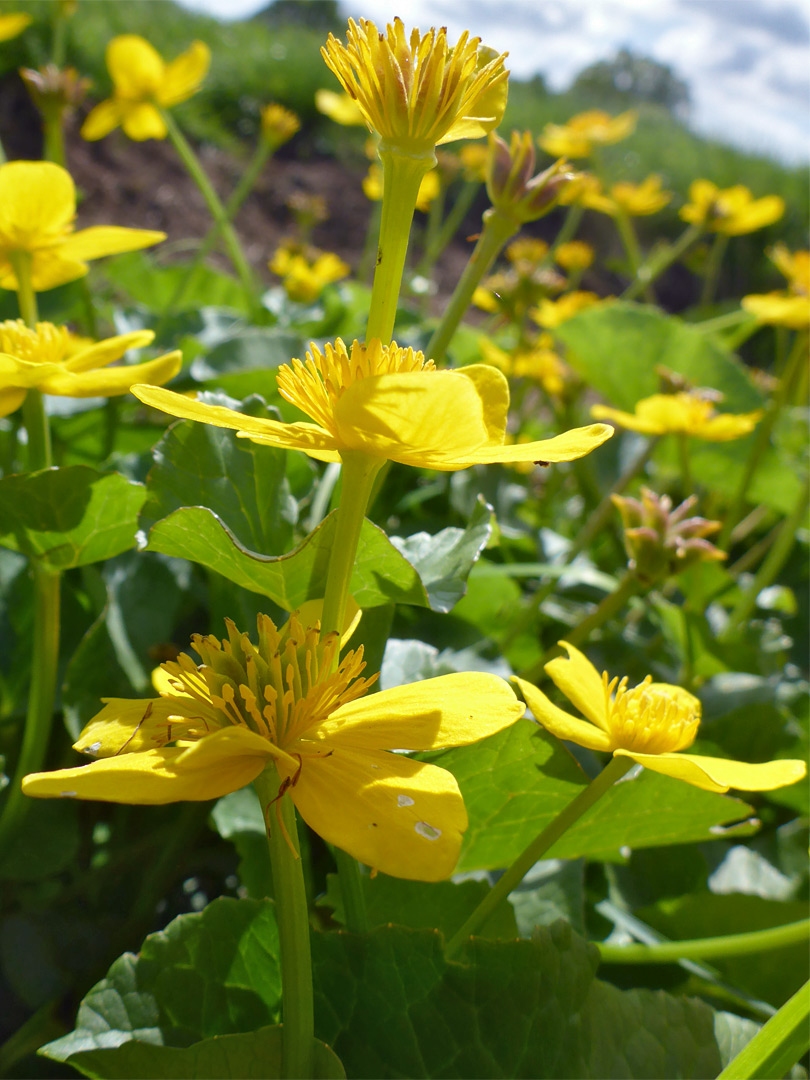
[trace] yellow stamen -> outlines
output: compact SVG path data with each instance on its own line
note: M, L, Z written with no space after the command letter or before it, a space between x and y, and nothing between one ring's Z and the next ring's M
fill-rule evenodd
M608 732L614 741L616 748L652 754L677 752L691 745L695 738L700 721L699 703L689 695L676 693L676 688L653 683L649 675L638 686L628 689L626 676L619 682L615 679L609 681L606 672L603 677Z

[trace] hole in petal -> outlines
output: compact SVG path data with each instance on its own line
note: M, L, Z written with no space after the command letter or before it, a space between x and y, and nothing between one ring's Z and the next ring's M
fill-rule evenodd
M73 798L77 796L77 791L62 791L60 793L61 797L68 797Z
M400 794L397 798L397 805L400 807L406 807L414 805L414 799L404 794Z
M438 839L442 834L440 829L438 829L423 821L419 821L414 825L415 830L418 834L426 839L434 841Z
M101 748L101 740L95 742L84 748L82 752L89 755L96 755Z

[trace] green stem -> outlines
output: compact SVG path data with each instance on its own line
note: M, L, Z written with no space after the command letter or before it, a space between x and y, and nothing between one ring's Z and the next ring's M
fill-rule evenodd
M365 284L371 280L371 273L378 244L380 232L382 209L382 200L377 200L372 203L366 230L363 248L356 272L357 280Z
M53 4L51 62L56 68L61 70L65 64L67 49L67 18L61 4L55 1Z
M612 488L593 511L565 554L560 570L571 563L577 555L587 548L598 533L602 531L615 509L611 496L621 494L644 468L652 455L658 442L658 436L648 440L644 449L630 464L621 475ZM518 615L509 631L500 641L500 647L503 652L528 626L556 586L559 579L556 575L534 593L528 606Z
M693 492L693 484L690 461L689 446L689 436L684 432L677 434L678 449L681 472L681 478L684 497L688 497Z
M409 157L393 151L382 141L377 149L383 166L383 193L379 240L366 337L367 342L377 337L386 346L392 338L414 211L421 182L424 176L437 162L432 150L427 156Z
M642 291L646 302L653 304L657 302L642 261L642 255L637 236L629 215L623 211L618 211L614 218L624 248L633 273L634 279L642 283Z
M628 570L613 592L606 595L594 611L575 627L565 633L565 640L573 645L579 645L595 630L620 611L632 597L642 589L642 585L632 571ZM522 673L520 677L533 682L542 677L545 663L560 650L556 645L544 653L542 657Z
M425 276L429 275L437 260L457 231L470 209L481 186L479 181L465 183L438 231L427 244L424 254L417 268L417 272Z
M580 205L574 204L569 207L563 224L546 256L544 263L550 263L553 259L554 254L561 245L566 243L574 237L577 231L585 209Z
M640 275L625 291L620 297L624 300L634 299L656 280L665 270L684 254L687 250L702 233L701 227L696 225L690 225L673 244L666 247L655 255L641 268Z
M753 446L745 467L744 473L727 514L724 525L718 540L719 547L726 551L733 530L737 524L743 511L749 488L761 461L769 446L773 429L782 410L789 400L794 384L800 377L806 362L807 333L799 333L796 338L793 348L788 357L778 386L757 428Z
M244 172L240 181L225 205L224 209L225 221L231 223L254 186L274 148L270 141L262 137L251 161ZM172 312L185 296L190 286L194 282L205 259L215 246L223 231L223 220L216 219L214 224L201 243L192 262L178 283L166 307L156 330L156 336L159 336L158 330L162 329L165 317Z
M718 282L721 263L728 244L728 236L717 232L709 253L700 301L701 306L709 305L713 300Z
M44 136L44 159L65 167L65 155L62 110L50 108L45 111L43 118Z
M590 783L529 845L509 867L461 927L449 940L446 947L446 955L451 956L478 930L486 920L520 883L528 871L547 853L554 843L604 795L634 764L630 758L614 757Z
M805 983L760 1030L719 1075L717 1080L781 1080L801 1058L810 1045L810 1026L807 1021L810 1014L810 983Z
M301 861L295 810L292 800L284 795L279 798L279 780L275 768L272 764L254 782L266 818L272 873L276 916L279 934L282 988L282 1075L286 1078L309 1078L313 1077L314 1013L311 954L308 907Z
M161 113L166 124L169 136L187 171L201 192L211 215L221 231L230 258L241 282L250 310L256 307L254 278L237 236L228 218L224 207L194 151L168 111L164 110Z
M684 960L706 960L753 954L807 942L810 935L810 918L763 930L716 937L676 942L672 941L649 944L614 945L597 942L602 963L619 963L638 964L676 962Z
M726 641L730 639L738 627L746 620L754 610L759 593L773 583L787 560L796 540L796 533L804 518L810 498L810 481L806 481L793 511L782 523L780 530L770 550L753 579L744 591L732 613L727 624L719 636L719 641Z
M475 290L505 245L520 230L520 223L500 213L494 208L490 208L483 215L483 228L476 245L440 322L425 351L426 356L439 363L444 357L449 343L469 305Z

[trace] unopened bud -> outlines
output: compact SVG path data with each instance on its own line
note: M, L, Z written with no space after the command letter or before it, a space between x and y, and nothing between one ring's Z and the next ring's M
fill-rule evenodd
M513 131L509 146L498 135L490 134L486 182L491 202L496 210L522 224L538 219L552 209L566 187L577 175L562 158L541 173L533 177L535 165L535 152L531 133Z
M77 70L72 67L61 69L53 64L48 64L39 69L21 68L19 73L35 105L45 115L55 114L59 117L65 110L75 108L83 101L91 85L91 79L79 75Z

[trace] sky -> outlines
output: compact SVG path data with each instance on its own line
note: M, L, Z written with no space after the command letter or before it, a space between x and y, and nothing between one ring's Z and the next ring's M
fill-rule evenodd
M691 125L702 133L794 163L810 161L810 0L497 0L360 0L341 0L344 12L383 23L400 14L410 26L446 25L452 41L465 29L481 37L485 44L509 54L508 67L521 79L540 72L552 90L565 89L584 65L612 57L621 46L669 65L689 86L692 98ZM267 0L181 0L186 7L228 18L245 18L266 6Z

